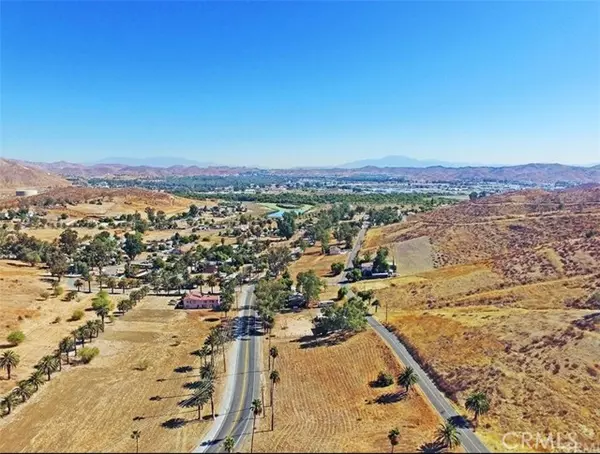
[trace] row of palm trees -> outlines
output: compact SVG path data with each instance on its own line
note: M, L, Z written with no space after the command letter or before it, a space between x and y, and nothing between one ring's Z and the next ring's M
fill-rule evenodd
M53 373L62 370L63 356L67 365L71 365L71 350L76 357L78 343L84 348L86 341L91 343L105 329L104 320L107 313L101 310L96 310L99 319L86 321L83 325L72 331L69 336L65 337L60 341L54 354L45 356L34 366L35 370L28 379L19 381L14 389L7 395L0 399L0 415L10 414L16 404L26 402L46 381L50 381ZM0 369L7 370L7 378L10 379L12 370L16 368L20 362L20 356L12 350L7 350L0 357ZM133 307L150 292L148 287L142 287L141 289L131 292L128 302Z

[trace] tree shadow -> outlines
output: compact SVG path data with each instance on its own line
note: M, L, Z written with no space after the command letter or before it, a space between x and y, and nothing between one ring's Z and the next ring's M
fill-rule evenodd
M430 442L422 444L419 448L418 452L425 453L437 453L441 452L444 448L444 445L437 441L432 441L434 442Z
M334 333L327 336L322 336L306 335L290 342L295 342L300 343L300 349L315 348L323 346L326 347L331 346L338 345L352 337L353 333L343 332L337 332L339 333Z
M149 400L152 401L160 401L164 399L168 399L186 397L190 397L190 394L183 394L183 395L163 396L158 395L150 397Z
M392 392L383 394L379 396L374 401L379 404L390 404L399 402L405 399L408 394L404 391L397 392Z
M0 349L12 348L16 347L17 344L14 344L8 343L6 344L0 344Z
M455 425L458 428L473 428L473 424L465 417L461 415L457 415L450 418L448 418L448 421Z
M200 381L196 381L192 382L184 383L183 388L191 390L199 389L202 384L202 382Z
M161 425L161 427L169 429L176 429L184 427L187 423L188 421L182 418L172 418L163 422Z
M179 373L188 373L193 371L193 367L191 366L179 366L174 369L174 372Z

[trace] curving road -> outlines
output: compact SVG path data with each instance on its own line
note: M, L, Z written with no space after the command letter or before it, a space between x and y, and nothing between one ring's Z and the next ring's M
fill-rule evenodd
M255 311L253 307L254 299L253 286L244 287L244 304L236 319L235 338L230 356L226 386L223 401L219 409L219 414L209 431L193 452L197 453L212 452L225 452L222 441L228 436L234 437L237 448L245 436L250 433L252 424L252 415L251 406L252 400L258 397L260 392L260 335Z

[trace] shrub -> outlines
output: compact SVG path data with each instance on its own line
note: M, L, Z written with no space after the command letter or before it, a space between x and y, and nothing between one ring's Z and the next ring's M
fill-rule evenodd
M67 292L64 298L65 301L72 301L76 299L78 295L78 292L74 290L72 290Z
M21 331L13 331L7 336L7 340L10 344L14 345L18 345L22 343L25 339L25 334Z
M57 297L61 296L64 292L64 288L61 286L59 285L55 287L53 293L54 296Z
M139 361L134 368L135 370L140 371L144 371L148 369L149 366L150 368L151 363L148 359L144 359L144 360Z
M86 347L79 348L78 353L77 353L83 363L86 364L90 363L94 357L96 357L99 353L99 349L96 347Z
M381 371L380 371L378 375L376 380L373 383L374 386L379 387L386 387L392 385L394 382L394 378L391 374Z
M62 319L60 318L62 317L57 316L53 321L53 322L51 323L56 324L60 323Z
M345 268L344 264L340 262L336 262L336 263L331 264L331 271L333 275L337 275L341 274L344 270Z
M39 295L43 300L47 300L49 298L50 294L49 292L44 290L45 291L41 291Z
M71 321L76 321L81 320L84 316L84 311L81 309L77 309L75 310L74 310L71 316Z

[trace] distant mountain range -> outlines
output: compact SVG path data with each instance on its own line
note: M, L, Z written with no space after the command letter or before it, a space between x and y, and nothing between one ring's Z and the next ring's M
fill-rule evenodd
M525 165L492 167L488 166L450 167L441 165L425 167L383 167L379 166L323 168L265 169L253 167L241 167L213 166L208 167L177 165L166 167L143 165L138 166L112 163L88 165L66 162L40 163L10 160L4 161L39 170L69 178L78 178L157 179L171 177L206 176L233 176L243 174L256 174L298 177L344 177L373 175L377 176L399 178L417 182L432 181L504 181L543 184L552 184L558 182L583 183L600 183L600 164L593 167L580 167L557 164L534 163ZM5 180L5 187L12 178L11 174L21 167L4 165L0 170L0 181ZM30 185L23 180L22 185Z
M422 168L434 166L440 166L453 168L458 167L477 166L481 166L481 164L469 163L461 163L424 159L422 160L399 155L391 155L386 157L353 161L339 166L339 168L351 169L374 166L375 167L397 167L418 168Z
M119 164L129 166L145 166L166 168L174 166L193 166L204 167L217 166L217 164L210 162L201 162L189 159L176 157L153 157L141 158L119 157L109 157L88 164L88 165L105 164Z

